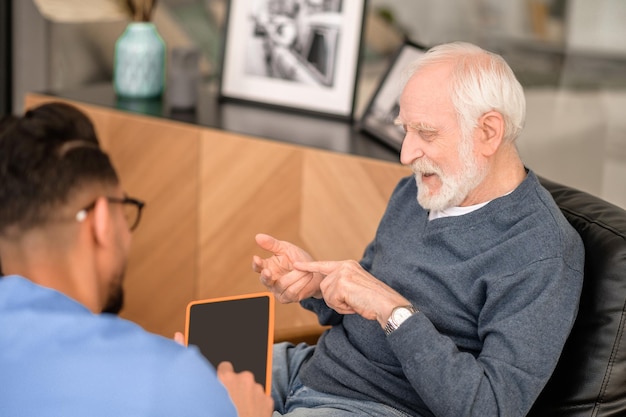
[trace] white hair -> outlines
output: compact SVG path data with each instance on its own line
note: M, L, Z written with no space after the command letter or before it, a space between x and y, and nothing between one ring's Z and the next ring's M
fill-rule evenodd
M452 101L458 117L460 127L465 137L469 136L477 124L478 119L487 112L494 110L501 114L504 120L504 140L512 143L516 140L524 126L526 113L526 103L523 89L512 70L503 58L499 55L492 53L472 44L463 42L454 42L436 46L432 48L415 62L408 67L404 74L403 85L421 69L437 64L452 63L453 68L449 86Z

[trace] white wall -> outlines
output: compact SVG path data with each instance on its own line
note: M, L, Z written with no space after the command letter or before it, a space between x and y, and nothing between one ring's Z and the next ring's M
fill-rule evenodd
M626 0L569 0L568 22L566 29L567 46L569 50L576 50L609 53L626 54Z
M386 7L394 11L395 16L400 24L414 41L421 42L427 46L456 40L462 40L479 43L484 38L486 33L496 33L507 36L516 37L525 36L528 30L527 0L478 0L472 1L458 0L371 0L370 8Z

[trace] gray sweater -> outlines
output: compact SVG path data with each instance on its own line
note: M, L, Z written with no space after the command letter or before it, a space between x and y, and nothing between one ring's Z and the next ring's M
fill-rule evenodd
M400 181L391 198L374 239L367 248L361 263L366 270L398 291L420 309L387 338L377 322L367 320L357 315L340 315L328 308L322 300L309 299L302 302L303 306L317 313L321 323L334 325L320 339L313 356L300 370L303 383L316 390L359 399L379 401L416 416L508 416L525 416L553 371L576 315L583 277L584 249L579 236L563 216L548 192L540 185L534 173L529 172L522 184L510 194L492 201L483 208L462 216L428 220L428 214L416 201L416 184L411 176Z

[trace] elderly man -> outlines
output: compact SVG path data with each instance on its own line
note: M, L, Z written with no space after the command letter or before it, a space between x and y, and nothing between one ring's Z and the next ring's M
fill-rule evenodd
M143 203L125 195L109 158L100 148L91 122L76 107L52 102L29 111L23 117L6 120L0 127L0 252L4 276L0 280L0 413L7 416L137 416L270 416L273 403L249 373L236 374L229 363L220 364L216 372L195 348L188 349L168 339L148 333L138 326L114 315L121 309L123 299L122 282L131 239L131 232L138 224Z
M414 176L399 181L373 239L360 261L315 262L303 249L261 233L255 238L260 247L272 253L268 258L253 257L253 269L260 273L260 280L283 302L298 302L316 313L323 324L332 325L315 346L281 344L275 348L273 393L277 415L310 416L525 416L552 373L574 321L582 284L584 255L582 243L533 172L523 166L514 143L524 124L525 102L522 88L504 59L470 44L456 43L436 46L417 62L402 91L397 122L406 131L400 161L413 169Z

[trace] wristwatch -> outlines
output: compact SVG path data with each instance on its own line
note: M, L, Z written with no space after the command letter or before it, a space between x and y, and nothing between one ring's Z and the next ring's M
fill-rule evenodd
M407 319L414 314L419 311L411 305L406 305L404 306L399 306L394 308L388 320L384 329L386 336L390 335L394 331Z

